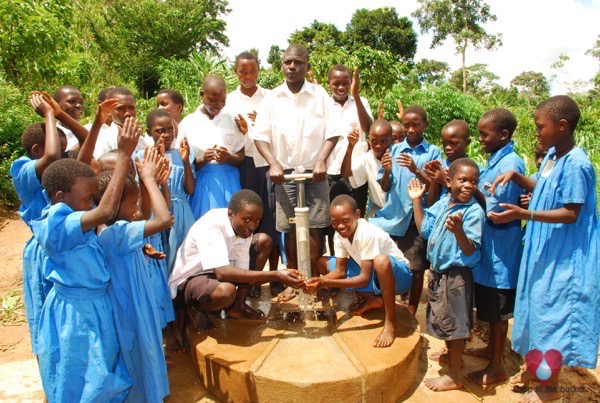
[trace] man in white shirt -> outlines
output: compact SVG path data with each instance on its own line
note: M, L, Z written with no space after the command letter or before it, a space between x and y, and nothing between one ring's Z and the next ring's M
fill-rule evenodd
M289 219L294 217L294 208L297 204L295 184L291 183L284 183L284 174L293 173L312 173L312 179L305 186L306 204L309 209L312 266L316 268L316 262L323 250L323 242L322 229L329 225L329 191L326 179L327 167L327 160L337 141L339 134L335 117L332 113L329 96L323 88L304 80L309 67L307 49L299 45L292 45L283 53L282 70L286 81L268 94L258 115L252 134L256 147L269 166L269 175L275 186L276 212L276 229L285 234L285 246L288 262L288 268L297 268L296 238L294 225L289 223Z
M58 104L64 112L76 121L79 122L84 110L84 103L80 92L76 87L69 85L65 85L57 88L53 94L53 98ZM65 133L67 140L67 150L75 149L79 149L79 140L73 132L61 122L59 120L56 125Z

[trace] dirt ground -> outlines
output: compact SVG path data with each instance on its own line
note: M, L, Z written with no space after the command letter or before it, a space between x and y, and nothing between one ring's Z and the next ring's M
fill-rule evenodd
M35 356L31 352L29 332L25 319L22 298L21 256L24 245L31 235L29 229L16 217L0 221L0 298L2 302L0 309L0 375L0 402L44 402L44 397ZM519 393L513 392L507 384L499 384L485 389L467 382L462 390L447 392L433 392L423 385L422 380L426 377L436 377L444 370L438 363L428 360L427 356L443 347L443 343L425 333L424 303L421 303L417 316L422 329L421 350L418 373L412 388L403 396L402 401L417 402L430 401L454 403L458 401L481 401L516 402L523 396ZM214 400L202 387L190 354L173 354L176 366L168 372L172 395L165 401L172 402L213 402ZM600 371L577 368L568 368L562 371L560 382L563 388L563 402L581 402L600 401ZM517 372L522 361L521 357L506 347L506 368L511 375ZM482 359L465 357L465 373L485 367L486 361ZM475 329L475 336L469 346L481 346L487 338L487 330L482 326Z

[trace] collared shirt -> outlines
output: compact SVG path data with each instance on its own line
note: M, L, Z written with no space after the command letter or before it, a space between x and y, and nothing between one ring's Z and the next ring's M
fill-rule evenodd
M516 288L520 263L523 247L522 242L523 234L520 220L515 220L505 224L496 224L487 217L483 229L482 257L480 263L473 269L473 278L476 283L495 288L504 289L512 289ZM522 174L526 173L523 160L514 151L514 142L510 141L507 145L493 153L488 160L486 168L481 171L478 188L486 198L486 213L504 211L498 204L503 203L519 205L520 196L525 193L524 189L517 185L513 180L502 186L497 186L494 195L489 192L490 186L499 175L509 170L514 170Z
M408 184L415 175L410 172L408 168L400 166L395 159L402 153L406 153L410 155L419 169L423 169L425 163L434 160L441 160L442 158L440 149L437 146L429 144L425 139L413 149L408 144L406 140L401 143L393 145L391 149L392 165L392 169L390 175L390 188L387 194L386 204L375 215L370 221L392 235L397 236L404 236L412 220L413 214L412 200L408 194ZM383 176L383 167L379 169L378 180Z
M74 147L79 145L79 141L71 130L62 124L63 123L59 121L58 120L56 124L58 129L60 129L65 133L67 141L67 145L66 149L69 150L73 148Z
M235 233L228 215L228 208L210 210L199 219L191 228L177 253L174 268L168 280L172 298L176 297L177 287L187 279L195 275L214 273L215 268L231 265L243 269L249 269L249 250L253 237L244 238L238 237Z
M246 157L252 157L254 160L255 167L262 167L268 165L261 154L257 151L253 141L252 142L250 134L254 127L254 122L249 118L248 114L254 112L258 112L266 96L270 91L257 85L257 89L252 96L248 96L242 93L240 86L235 90L227 95L226 110L234 117L241 113L248 123L247 142L244 151Z
M395 243L387 233L378 227L361 218L358 221L352 242L348 239L341 236L335 231L334 238L335 257L344 258L350 257L359 264L364 260L372 260L380 254L391 255L397 259L404 262L409 263Z
M370 150L352 159L351 165L352 175L349 179L349 181L353 188L358 188L368 182L369 198L372 203L376 205L378 210L385 205L386 197L386 192L383 191L378 180L378 174L379 170L382 166L381 161L377 159L372 150Z
M194 149L197 157L202 157L208 148L212 148L216 145L218 147L223 146L229 149L232 153L236 153L243 149L246 143L246 137L239 130L232 115L231 115L224 109L211 120L207 115L202 112L203 105L200 105L195 112L185 117L180 123L178 137L176 143L177 149L183 137L187 137L190 147ZM209 163L218 164L217 160Z
M420 231L423 238L427 240L427 257L434 271L440 273L454 266L468 267L473 268L479 261L481 257L481 250L482 229L485 218L485 213L474 198L465 203L459 203L449 207L452 197L445 197L424 211L424 216ZM454 234L447 229L445 223L449 215L457 215L461 211L463 215L463 229L467 237L475 246L475 252L467 257L461 250Z
M341 167L348 145L347 135L356 127L360 130L360 136L359 140L353 149L352 155L352 159L357 158L368 150L365 133L361 129L355 98L349 95L343 106L341 105L332 97L330 97L333 113L337 114L339 121L340 133L340 137L329 157L327 163L328 168L327 173L330 175L340 175ZM372 117L372 113L368 101L361 97L362 102L368 115Z
M114 123L109 126L103 125L99 133L93 155L96 160L104 154L114 150L118 149L118 139L119 127ZM153 141L150 137L149 142L147 136L141 135L136 146L135 151L145 150L146 145L152 145Z
M320 86L305 81L299 93L295 95L290 91L285 82L268 94L264 101L262 110L258 113L256 122L251 136L254 141L263 141L269 143L275 159L280 163L283 169L293 169L299 173L312 169L327 139L339 137L339 132L337 120L331 110L331 104L328 93Z

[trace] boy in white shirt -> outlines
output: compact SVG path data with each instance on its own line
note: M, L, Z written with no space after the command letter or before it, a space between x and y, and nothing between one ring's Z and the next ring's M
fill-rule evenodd
M389 347L395 339L396 321L395 296L405 293L411 288L412 274L409 268L409 263L390 236L385 231L361 218L356 202L351 196L341 195L332 200L330 210L333 226L336 232L334 236L335 257L321 257L318 262L318 269L321 276L307 280L305 288L309 291L315 292L322 288L351 288L356 290L358 299L350 307L351 314L360 315L370 310L383 307L385 311L384 327L373 343L373 347Z

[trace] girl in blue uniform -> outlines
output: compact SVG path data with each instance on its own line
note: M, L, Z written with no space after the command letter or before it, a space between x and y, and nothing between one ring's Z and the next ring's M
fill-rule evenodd
M42 218L32 223L33 234L49 255L44 276L54 284L42 308L39 325L38 342L38 355L43 386L49 402L86 401L122 401L126 396L130 387L130 378L122 358L116 334L112 303L107 292L110 276L102 248L98 242L95 229L113 218L118 208L130 159L141 133L136 120L128 117L118 140L118 158L116 167L107 190L95 209L93 197L98 188L97 178L89 166L71 159L65 159L52 163L42 176L42 183L52 203L43 213Z
M165 201L158 187L156 177L162 176L161 169L166 169L166 164L161 164L161 158L156 149L151 149L147 154L140 171L140 177L147 190L153 210L153 217L147 221L133 221L138 213L139 187L134 178L128 175L118 213L112 224L100 232L98 240L104 251L111 276L111 282L108 290L114 307L114 315L117 326L117 334L123 357L133 383L127 401L161 402L169 393L167 370L163 351L160 319L145 257L142 251L145 237L168 229L171 224L170 214ZM100 188L96 196L97 200L104 193L111 176L111 172L104 172L99 176Z
M542 146L551 148L544 160L537 180L510 170L497 178L491 190L512 180L533 194L528 210L509 204L501 204L505 211L487 214L496 223L505 223L516 219L527 220L524 249L518 278L512 342L513 349L524 356L533 349L545 354L550 350L556 350L562 358L562 365L592 368L596 366L599 339L600 295L598 288L598 256L599 246L595 172L584 150L575 145L574 131L580 117L578 105L568 96L554 96L539 104L534 115L538 138ZM529 393L539 395L530 397L545 401L561 398L558 383L561 364L556 360L548 360L547 365L524 366L512 383L521 383L536 379L542 381L544 387L532 389Z

